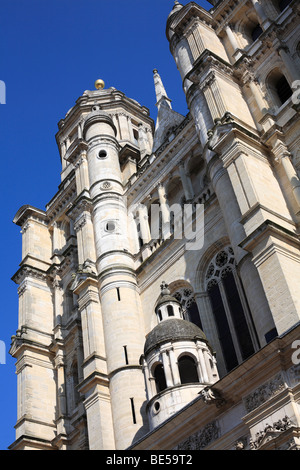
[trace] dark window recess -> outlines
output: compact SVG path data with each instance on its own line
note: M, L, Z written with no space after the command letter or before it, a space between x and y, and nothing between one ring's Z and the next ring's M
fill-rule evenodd
M276 80L275 84L275 88L281 103L282 104L283 104L292 96L293 92L287 80L284 76L282 76Z
M174 316L174 310L172 306L167 306L168 315L169 317Z
M290 4L292 0L280 0L279 3L279 9L281 13L289 4Z
M251 34L252 40L255 41L260 37L263 32L263 31L260 25L258 24L252 29Z
M116 288L117 292L117 295L118 301L121 301L120 290L119 288Z
M133 424L136 424L136 415L135 411L134 398L130 398L131 406L132 416Z
M231 313L231 315L238 340L243 360L247 359L251 355L254 353L254 349L250 334L241 300L239 295L233 273L228 271L223 279L223 283L225 290L228 303Z
M158 311L159 320L162 321L162 316L160 308Z
M140 249L142 248L144 244L143 240L141 236L140 229L141 231L140 226L140 224L137 224L138 239L139 243L139 247Z
M129 364L128 357L127 346L123 346L124 350L125 362L127 366Z
M200 329L204 329L202 328L202 324L201 322L198 308L196 302L191 302L189 306L187 307L186 312L188 313L189 321L193 323L199 327Z
M278 333L276 328L274 328L265 334L265 338L267 343L271 342L272 340L278 336Z
M158 393L166 389L167 387L165 375L163 366L162 364L158 364L155 368L154 372L154 376L156 385L157 393Z
M211 286L208 292L212 306L212 308L217 328L219 338L223 353L226 366L228 372L238 365L238 362L229 327L222 299L218 285Z
M178 365L181 382L181 384L183 384L199 382L199 380L196 363L195 362L193 358L189 356L182 356L178 361Z

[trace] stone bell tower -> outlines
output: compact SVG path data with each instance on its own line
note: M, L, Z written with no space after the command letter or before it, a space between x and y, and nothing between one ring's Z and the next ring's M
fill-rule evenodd
M164 281L161 285L161 293L155 305L155 311L158 323L147 336L144 348L144 354L141 358L143 367L148 398L147 409L151 430L157 426L193 400L206 387L215 383L219 379L214 353L203 331L196 325L184 319L182 309L179 301L171 295L167 285Z
M20 406L18 421L25 424L17 427L18 447L23 448L22 434L30 415L38 422L44 420L43 426L30 424L29 431L43 437L45 442L39 442L39 447L106 449L123 449L131 445L138 433L147 431L145 412L146 399L143 374L139 359L143 350L145 335L142 310L134 265L135 241L128 231L129 223L125 193L129 178L137 171L137 166L145 154L149 154L153 143L153 124L147 109L114 88L105 89L103 83L96 82L96 90L84 92L73 107L59 123L59 130L56 136L62 163L62 181L58 192L48 205L46 212L25 206L15 216L15 223L21 225L24 241L21 267L14 279L25 286L37 275L41 285L20 290L20 327L12 345L11 352L20 364L32 361L32 340L43 345L36 349L37 358L30 373L26 378L26 387L19 387L20 403L26 403L26 411ZM48 391L39 408L31 390L37 390L39 381ZM35 440L29 440L28 448L36 446ZM27 242L29 235L35 239L35 243Z

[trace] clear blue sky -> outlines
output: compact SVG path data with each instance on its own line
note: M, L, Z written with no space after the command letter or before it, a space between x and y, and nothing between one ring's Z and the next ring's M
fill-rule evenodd
M0 79L6 83L6 104L0 106L1 198L1 282L0 339L6 343L6 365L0 365L0 404L1 408L0 431L0 450L6 449L15 439L14 427L17 417L17 407L15 361L8 353L11 337L17 329L18 301L17 287L11 280L21 261L21 241L20 228L11 223L14 215L22 205L27 204L43 209L56 192L60 181L60 161L55 139L58 122L75 103L85 90L94 88L96 78L104 79L107 87L113 86L150 109L152 118L156 118L155 99L152 70L157 68L162 77L174 109L185 115L187 110L180 78L165 35L166 19L174 4L174 0L1 0L0 31ZM209 3L203 0L197 2L207 9L212 8ZM182 0L182 4L187 4L188 0Z

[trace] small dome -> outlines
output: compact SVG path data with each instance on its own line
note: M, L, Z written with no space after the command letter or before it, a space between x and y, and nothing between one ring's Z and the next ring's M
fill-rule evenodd
M150 332L146 338L144 349L144 354L147 355L152 349L165 342L171 341L188 340L193 341L196 339L198 339L208 343L208 341L205 335L201 329L196 325L192 323L182 319L176 318L170 318L160 323Z
M170 292L168 288L168 285L163 281L161 285L161 293L155 305L155 311L163 304L165 303L174 302L180 305L182 305L180 303L175 297L171 296Z

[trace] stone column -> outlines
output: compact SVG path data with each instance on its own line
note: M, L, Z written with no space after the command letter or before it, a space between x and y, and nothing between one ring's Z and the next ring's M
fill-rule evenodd
M181 383L178 366L175 355L174 351L171 347L168 351L169 355L171 370L173 378L173 381L174 385L180 385Z
M171 387L174 385L173 383L171 371L167 353L166 349L165 351L162 351L162 360L163 364L167 387Z
M202 381L205 383L209 383L209 377L208 377L206 365L203 352L203 347L200 342L197 342L198 357L201 371L200 381Z
M60 330L62 323L62 317L63 293L61 285L61 281L59 277L57 276L56 276L53 282L54 300L54 309L55 321L54 325L55 337L56 339L61 338L61 330Z
M138 135L139 133L138 140L138 141L142 159L147 153L149 154L152 152L150 151L149 150L149 144L146 132L144 128L142 123L139 124Z
M146 361L144 357L143 360L143 371L145 379L146 390L148 398L148 400L151 400L155 393L153 395L152 382L151 384L150 374L147 362Z
M194 192L190 177L189 176L188 172L186 171L184 162L181 162L179 166L179 170L182 183L184 191L185 197L187 201L193 199L194 195Z
M292 190L293 195L298 206L298 210L297 214L300 214L300 181L296 171L292 163L291 159L291 155L288 151L284 145L278 145L278 147L273 149L273 153L275 157L275 160L281 164L288 179L290 183Z
M66 415L66 405L65 380L65 376L64 361L62 356L58 354L55 360L55 365L57 373L57 419Z
M270 26L271 22L267 16L264 10L264 9L260 3L259 0L252 0L252 3L255 9L259 20L264 30L265 30Z
M289 53L289 50L287 46L283 45L281 45L278 49L279 56L280 56L285 66L288 77L290 84L299 79L299 72L294 62Z
M148 215L146 206L140 204L139 209L139 219L141 236L144 244L149 243L151 240L151 235L149 227L148 219Z
M88 172L87 155L86 151L82 151L81 153L80 164L80 178L82 191L84 189L88 189L89 187L89 177Z
M250 76L249 76L248 80L247 85L250 89L252 94L253 95L256 102L258 108L261 113L265 113L267 109L267 106L262 96L259 85L257 81L254 77Z
M130 140L130 135L129 133L127 115L124 113L120 113L118 116L119 120L121 136L121 140Z
M58 222L54 222L53 225L53 233L52 244L53 248L52 250L53 254L57 253L59 251L60 247L59 227L59 223Z
M130 116L127 116L128 129L129 137L130 135L130 139L134 144L135 139L134 137L132 125L132 121Z
M159 197L160 209L162 216L162 236L164 240L165 240L170 237L171 234L170 229L170 215L169 208L167 202L167 198L165 186L161 183L159 183L157 187L158 195Z
M230 43L234 51L234 56L237 61L242 55L242 52L239 51L239 46L236 38L234 34L230 25L226 25L225 27L225 31L229 40Z

